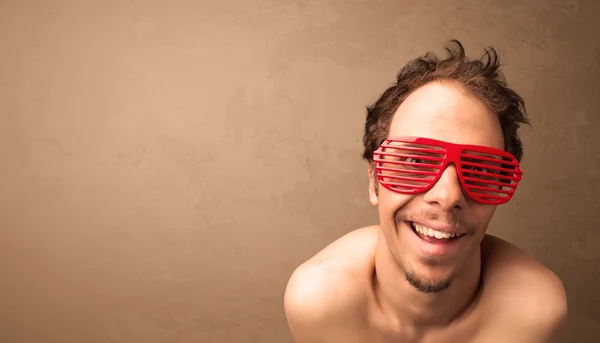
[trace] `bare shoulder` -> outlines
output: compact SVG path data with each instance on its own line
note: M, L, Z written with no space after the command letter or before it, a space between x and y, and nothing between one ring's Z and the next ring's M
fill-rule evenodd
M567 299L564 287L560 279L555 273L521 249L510 243L497 237L487 235L482 244L483 268L483 281L486 307L494 314L492 321L497 329L510 334L513 342L545 343L554 341L562 328L567 316Z
M286 286L284 298L284 307L289 326L296 342L325 342L328 335L335 335L335 330L340 327L340 323L350 324L357 319L355 315L364 304L367 298L368 287L371 280L369 276L377 235L377 227L366 227L346 234L329 245L295 269Z

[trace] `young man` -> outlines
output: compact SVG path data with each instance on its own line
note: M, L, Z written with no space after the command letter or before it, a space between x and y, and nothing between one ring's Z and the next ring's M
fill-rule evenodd
M290 329L296 343L355 343L403 342L420 343L448 342L457 343L546 343L555 341L567 314L566 296L562 283L555 274L521 250L507 242L485 233L496 208L510 200L522 176L519 164L522 157L522 144L517 132L521 124L528 123L523 99L503 82L496 53L493 48L488 49L481 60L468 60L460 42L452 41L448 57L442 61L430 53L408 63L398 74L397 81L367 111L363 157L369 162L370 202L378 208L380 224L354 231L337 240L295 270L286 287L284 306Z

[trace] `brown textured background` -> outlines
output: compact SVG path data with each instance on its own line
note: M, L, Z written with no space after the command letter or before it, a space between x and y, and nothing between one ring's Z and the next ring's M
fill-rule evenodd
M478 56L488 44L498 48L509 81L526 99L534 127L524 129L526 177L515 201L499 210L490 231L528 250L560 275L569 293L570 317L562 342L597 342L600 338L600 252L600 137L598 81L600 77L600 1L422 1L221 1L32 1L0 0L0 343L191 342L291 342L282 308L282 296L289 273L300 263L343 233L377 221L376 212L368 203L366 165L360 158L365 105L376 99L406 61L429 50L443 53L442 47L451 37L462 40L470 56Z

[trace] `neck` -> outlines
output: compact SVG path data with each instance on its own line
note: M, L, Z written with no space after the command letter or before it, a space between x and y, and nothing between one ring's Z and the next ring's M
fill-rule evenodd
M477 298L480 284L481 267L480 250L478 249L470 265L466 266L454 279L450 287L443 291L435 293L423 293L414 288L406 279L404 273L391 254L381 231L378 238L375 256L375 267L374 286L375 292L384 313L395 323L399 323L403 327L420 328L445 325L455 320L468 310Z

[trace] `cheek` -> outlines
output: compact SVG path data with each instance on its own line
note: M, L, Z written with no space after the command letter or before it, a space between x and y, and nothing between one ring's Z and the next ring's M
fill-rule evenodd
M478 226L481 231L485 231L494 215L496 208L495 206L480 205L475 208L474 207L474 212L478 221Z
M394 193L388 190L380 190L378 210L380 224L387 228L395 228L396 224L395 219L398 212L407 212L408 204L414 199L415 195L406 195L402 194Z
M379 193L379 204L380 214L385 214L392 215L400 209L404 207L414 198L414 195L407 195L403 194L395 193L383 188L380 188Z

